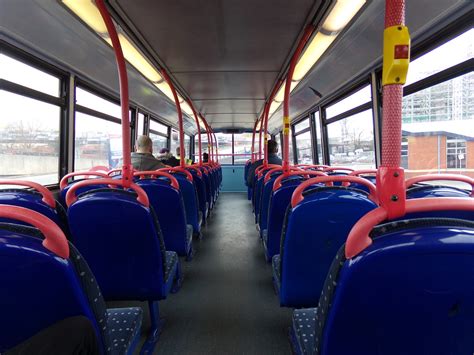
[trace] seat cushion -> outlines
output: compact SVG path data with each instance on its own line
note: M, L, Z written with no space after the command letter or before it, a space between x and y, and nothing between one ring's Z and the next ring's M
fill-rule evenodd
M172 284L172 279L174 278L177 266L178 260L178 256L176 252L172 251L166 251L166 260L165 279L165 283L167 284L171 282Z
M187 240L187 244L188 244L192 243L193 233L193 226L188 224L186 226Z
M131 307L129 308L115 308L107 310L107 318L108 316L107 324L110 334L112 345L112 349L111 353L118 354L125 354L132 344L140 337L142 320L142 309L138 307Z
M281 275L281 268L280 255L278 254L276 255L274 255L272 259L272 267L273 277L275 282L279 292L280 289Z
M295 340L296 344L293 344L298 347L295 351L298 354L315 354L315 337L316 318L317 308L307 308L305 309L298 309L293 312L292 321L293 333L296 339Z
M268 230L266 229L262 230L261 229L261 233L262 239L265 245L267 244L268 234Z

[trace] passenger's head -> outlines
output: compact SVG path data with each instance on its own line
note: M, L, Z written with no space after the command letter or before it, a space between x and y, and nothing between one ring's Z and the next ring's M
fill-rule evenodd
M181 155L180 152L181 154L180 147L177 147L176 150L176 154L177 156L181 156ZM185 152L184 153L185 155Z
M152 153L152 149L153 145L152 141L149 137L144 135L139 135L141 136L138 136L135 147L136 148L136 152L141 153Z
M206 153L203 153L202 158L203 158L203 162L208 162L209 158L209 157L208 153L204 152Z
M278 153L278 143L274 140L269 140L268 143L268 154L274 154Z

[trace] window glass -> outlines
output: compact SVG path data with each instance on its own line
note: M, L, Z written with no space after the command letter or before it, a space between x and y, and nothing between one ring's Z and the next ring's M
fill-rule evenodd
M153 143L153 155L157 156L162 148L167 148L167 138L160 135L155 134L151 132L150 132L149 136Z
M469 157L474 151L471 147L474 140L474 73L470 73L403 97L402 124L402 160L406 160L405 164L407 177L431 173L449 173L453 169L460 173L472 176L471 170L474 169L474 160ZM404 158L404 151L408 152Z
M0 79L4 79L29 88L57 97L59 97L60 89L60 79L44 72L29 65L0 53Z
M137 130L137 136L139 135L143 135L144 133L144 118L145 118L144 114L140 113L138 113L137 118L137 127L136 132Z
M4 91L0 91L0 178L17 179L25 179L47 185L58 182L59 176L58 172L60 143L59 136L60 114L60 107Z
M312 158L311 139L311 132L307 132L296 136L296 140L297 158L298 164L312 164L313 162Z
M163 134L167 136L168 134L168 127L152 119L150 121L150 130L152 130Z
M240 134L234 134L234 164L236 165L241 164L245 164L251 157L251 153L252 133L242 133Z
M306 119L301 122L295 125L294 128L295 133L297 133L305 129L309 128L309 119Z
M323 164L323 159L322 142L321 125L319 111L316 111L313 115L315 121L316 131L317 152L318 156L318 164Z
M79 87L76 87L76 101L77 105L83 106L112 116L121 119L121 109L120 105L113 103Z
M474 29L470 29L462 34L416 59L410 62L406 85L408 85L434 74L470 59L474 57Z
M184 137L184 142L186 157L187 159L190 155L190 136L185 134Z
M122 158L122 136L121 125L116 123L105 120L78 112L76 112L75 143L75 171L84 170L97 165L104 165L113 168L119 166Z
M208 149L208 139L207 134L201 134L201 141L202 153L208 153L209 155L209 160L210 158L210 152ZM195 135L195 137L194 141L195 147L194 152L195 162L199 162L200 161L199 152L199 140L198 135Z
M326 119L329 119L345 112L349 110L371 101L371 92L370 85L367 85L349 96L338 102L326 108Z
M179 145L179 132L175 129L174 128L171 130L170 145L170 152L174 155L176 155L176 149Z
M232 134L219 133L215 133L216 136L218 144L219 162L222 164L232 164Z
M275 135L275 141L277 142L278 146L278 151L277 156L281 158L282 158L282 149L281 140L281 136L280 132Z
M331 165L349 167L357 169L375 168L374 135L372 110L367 110L362 112L330 124L327 126L328 132L328 138L330 158Z

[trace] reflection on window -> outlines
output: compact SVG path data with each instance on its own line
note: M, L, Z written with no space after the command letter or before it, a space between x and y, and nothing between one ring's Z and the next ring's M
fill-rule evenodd
M163 134L167 136L168 134L168 127L152 119L150 121L150 130L152 130Z
M240 134L234 134L234 165L245 164L251 157L251 153L252 133L242 133Z
M207 153L209 154L209 160L210 158L210 152L208 148L208 139L207 134L201 134L201 142L202 154ZM195 135L194 144L195 144L194 149L194 159L195 163L200 161L199 152L199 139L198 135Z
M370 85L367 85L344 99L326 108L326 118L329 119L345 112L349 110L371 101L371 92Z
M157 156L162 148L167 148L167 138L160 135L155 134L151 132L150 132L149 136L152 141L153 145L153 155Z
M92 116L77 112L76 113L75 146L75 170L86 170L93 166L102 165L108 166L112 168L119 166L122 158L122 138L121 125Z
M218 133L216 133L216 136L218 144L219 162L222 164L232 164L232 134Z
M282 158L282 151L281 138L281 134L279 133L278 132L275 136L275 141L277 142L278 146L278 151L277 156L281 158Z
M117 118L121 120L121 106L110 101L104 99L94 94L79 87L76 87L76 104L82 106L104 113Z
M328 138L330 158L331 165L336 166L336 165L360 169L375 168L375 159L372 110L367 110L362 112L330 124L327 126L328 132Z
M454 137L447 137L446 141L447 167L453 169L461 169L466 168L466 139L458 139Z
M296 146L297 158L298 164L312 164L312 160L311 137L311 132L307 132L296 136Z
M291 135L289 137L289 162L293 164L295 163L294 159L293 146L293 141Z
M59 97L60 81L58 78L44 72L24 63L0 53L0 79L4 79L29 88L57 97Z
M462 34L416 59L410 62L406 85L408 85L434 74L470 59L474 56L474 30L470 29Z
M144 114L140 113L138 113L137 119L138 117L137 126L137 130L136 128L137 134L138 135L143 135L144 133L144 118L145 118Z
M318 164L323 164L323 159L322 142L321 125L319 111L317 111L313 114L314 120L315 118L316 134L317 149L318 159Z
M295 125L294 128L295 133L301 132L303 130L309 128L309 119L306 119L301 122Z
M179 147L179 132L173 128L171 131L170 144L170 151L173 155L177 154L176 152L176 148Z
M449 173L448 169L457 169L459 173L473 176L474 161L468 159L474 139L474 72L464 75L414 93L403 98L402 125L402 135L406 140L408 153L406 168L406 173L408 177L430 173Z
M187 159L190 155L190 150L189 152L190 146L190 136L189 136L185 134L184 137L184 144L186 157Z
M59 149L59 139L60 107L4 91L0 91L0 178L19 179L26 179L43 184L58 183Z

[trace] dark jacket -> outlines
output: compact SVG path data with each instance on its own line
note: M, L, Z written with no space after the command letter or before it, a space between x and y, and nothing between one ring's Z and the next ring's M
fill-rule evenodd
M263 163L263 159L262 159L255 161L250 167L248 172L247 179L248 186L253 186L254 180L255 171L257 167L262 165ZM269 154L268 157L268 164L274 164L281 165L282 163L282 159L280 158L275 154Z
M156 170L164 167L163 163L158 160L150 153L143 153L133 152L131 155L131 161L134 168L135 169L139 171L143 171Z
M159 160L164 164L173 167L181 165L180 164L180 160L173 156L169 157L170 158Z

